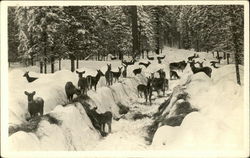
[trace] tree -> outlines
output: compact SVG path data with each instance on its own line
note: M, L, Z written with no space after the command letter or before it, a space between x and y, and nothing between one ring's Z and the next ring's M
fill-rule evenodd
M131 11L132 25L132 29L133 45L133 55L134 57L138 55L139 51L139 47L138 34L138 28L137 13L137 6L131 6L130 11Z
M15 20L15 7L9 7L8 10L8 59L9 63L12 62L19 60L17 59L18 55L18 48L19 42L17 34L18 36L18 26Z

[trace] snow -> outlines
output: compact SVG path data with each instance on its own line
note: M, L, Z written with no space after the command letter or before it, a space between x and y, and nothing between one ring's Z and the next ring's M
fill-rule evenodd
M199 112L193 112L187 115L179 127L175 127L163 126L159 128L155 134L152 146L157 149L180 150L229 150L227 149L237 150L242 148L243 140L243 120L244 116L243 109L243 87L238 85L233 77L235 77L235 67L231 65L220 67L213 75L211 79L203 73L199 73L195 74L190 77L190 83L186 87L186 91L189 95L190 99L189 100L192 106L199 109ZM240 66L240 74L243 75L243 68Z
M27 111L27 97L23 91L31 92L36 91L35 97L42 97L45 102L44 111L61 122L61 124L52 124L46 119L40 121L37 130L33 132L29 132L19 131L9 136L9 148L14 151L64 150L134 150L184 150L188 149L193 150L204 150L215 149L217 150L228 149L232 150L241 149L243 142L244 117L243 88L243 71L244 67L240 65L240 72L242 85L240 86L236 83L235 72L235 66L222 64L219 69L213 69L211 79L203 73L192 74L189 63L183 71L176 71L181 76L180 80L169 80L170 89L165 94L169 94L179 89L188 93L188 100L193 108L199 109L199 112L192 112L187 115L180 126L173 127L164 125L158 128L153 139L152 145L148 145L144 138L147 137L146 126L151 125L153 121L150 117L137 120L132 119L134 114L139 112L151 116L158 110L158 106L167 99L165 97L161 98L157 98L154 92L153 105L145 105L145 98L138 98L136 88L138 84L146 84L147 77L154 73L157 78L159 68L165 70L167 78L169 79L169 63L185 60L194 54L194 51L169 48L165 48L160 56L167 55L160 65L154 60L147 68L138 64L140 61L147 62L147 59L142 59L134 65L128 67L127 71L128 77L126 78L120 77L119 81L115 83L111 86L107 88L105 77L101 77L96 90L88 90L90 108L97 107L97 112L102 113L108 111L112 111L114 118L122 118L118 121L113 120L112 127L112 133L105 137L101 137L99 132L95 130L90 120L81 104L77 103L61 106L68 103L66 97L64 87L66 82L70 81L77 86L78 78L78 73L69 71L70 60L62 60L62 70L51 74L39 74L39 67L35 66L23 68L17 68L9 70L9 125L18 125L25 122L29 115ZM112 71L118 71L122 61L116 60L114 61L79 61L79 67L78 71L86 71L84 77L90 75L95 76L98 68L105 74L108 62L112 64ZM164 113L169 112L169 115L176 116L177 104L185 100L178 100L174 95L169 107L165 109ZM210 66L209 61L214 59L211 53L199 52L200 58L196 60L204 61L204 66ZM122 117L119 113L118 102L130 108L130 112ZM28 69L31 76L40 78L29 84L23 75ZM142 73L134 76L133 70L142 67Z

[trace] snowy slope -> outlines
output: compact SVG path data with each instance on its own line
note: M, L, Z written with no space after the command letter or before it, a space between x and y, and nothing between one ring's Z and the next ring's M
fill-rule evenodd
M235 150L242 149L243 139L243 122L244 115L243 110L243 86L236 85L235 74L235 69L234 65L227 65L217 70L213 75L211 79L205 75L200 73L191 76L191 82L186 87L186 91L189 95L191 105L199 109L199 112L195 112L191 113L185 117L181 125L176 127L164 126L160 127L155 134L154 139L152 144L152 148L157 149L180 150L229 150L227 149ZM240 67L241 76L243 76L243 67Z
M113 120L113 131L108 137L102 138L92 125L85 111L80 103L61 106L67 103L64 87L67 81L72 81L74 85L77 85L78 75L67 70L58 71L53 74L38 74L39 68L33 67L30 71L30 75L39 77L39 79L29 84L26 79L22 76L28 68L22 68L14 69L9 72L9 125L17 125L23 123L29 115L27 111L27 96L24 95L24 91L36 91L36 96L42 97L45 101L45 113L50 114L63 123L61 124L52 124L46 120L40 121L36 132L26 132L20 131L15 133L9 137L10 145L10 149L15 151L32 150L129 150L162 149L166 150L175 149L179 150L182 149L234 149L239 148L243 141L238 135L242 135L243 121L243 110L243 87L236 84L234 65L223 65L218 69L213 69L212 78L207 77L204 73L193 74L188 64L183 72L177 71L181 78L180 80L169 80L170 88L167 93L171 93L175 86L186 84L189 81L184 87L190 98L188 99L193 107L199 109L199 112L193 112L187 115L180 126L175 127L167 126L163 126L158 129L154 136L152 146L147 146L144 139L146 130L144 128L152 122L152 119L145 118L137 121L131 120L129 115L126 119L121 119L118 121ZM132 109L130 113L140 112L152 115L166 98L157 98L155 92L153 97L156 99L151 107L144 104L144 99L137 97L136 85L147 82L146 77L162 68L166 71L167 78L169 78L169 63L187 60L187 57L194 55L193 51L170 48L165 48L160 56L167 54L162 64L158 64L155 60L147 69L136 61L135 65L128 67L128 78L120 78L118 82L114 84L110 87L106 87L106 82L104 77L101 78L97 86L97 91L91 90L87 92L90 98L88 102L92 107L98 107L97 112L112 111L116 119L122 116L119 113L118 103L128 106ZM78 71L86 71L85 76L89 75L96 76L96 69L100 69L104 74L107 69L107 63L112 63L112 71L118 71L118 67L122 65L120 61L86 61L78 63L80 64ZM209 65L209 60L214 60L212 54L199 51L200 61L206 60L204 65ZM133 70L140 67L143 69L141 74L134 77ZM62 68L68 69L70 63L67 59L62 62ZM240 67L242 79L243 77L243 66ZM147 63L147 58L139 60ZM172 115L176 112L172 110ZM230 148L226 144L231 144Z

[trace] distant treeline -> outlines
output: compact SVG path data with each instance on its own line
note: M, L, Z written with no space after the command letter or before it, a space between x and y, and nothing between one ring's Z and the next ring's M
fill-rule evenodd
M244 7L240 5L192 5L186 6L181 6L59 6L34 6L8 7L8 46L9 62L14 61L20 61L32 65L34 61L39 61L45 65L53 62L62 58L70 58L74 60L84 59L94 55L98 60L109 54L115 55L118 59L122 59L124 55L144 55L144 52L152 51L159 54L164 45L186 49L195 49L195 51L220 52L232 52L236 54L237 63L243 63L244 23Z

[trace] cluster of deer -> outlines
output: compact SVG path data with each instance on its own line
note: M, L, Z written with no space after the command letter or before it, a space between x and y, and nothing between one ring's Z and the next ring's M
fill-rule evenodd
M191 69L194 74L200 72L204 72L207 76L211 77L212 69L209 67L205 67L203 66L203 62L195 62L194 58L199 58L199 55L198 54L194 54L193 56L188 57L188 61L187 62L183 60L183 61L178 62L170 63L170 78L174 77L173 76L179 79L180 78L177 73L178 72L172 70L181 70L183 71L187 65L188 62L190 64ZM196 67L195 64L199 64L199 67Z
M163 62L161 61L165 58L165 54L164 56L157 56L156 58L158 62L160 64ZM156 57L149 57L147 53L147 59L150 60L154 60L155 58Z
M166 79L166 73L162 70L164 69L161 69L156 72L159 73L160 78L155 78L153 73L152 72L150 77L147 77L147 84L140 84L137 86L138 96L138 97L142 97L143 93L146 101L146 104L148 100L151 105L151 101L152 93L153 91L157 91L159 97L159 92L162 91L164 96L165 94L165 92L166 86L168 90L168 79Z

